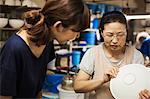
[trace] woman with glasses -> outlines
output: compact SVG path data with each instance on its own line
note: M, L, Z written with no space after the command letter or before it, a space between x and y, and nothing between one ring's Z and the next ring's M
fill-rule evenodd
M55 55L53 41L55 39L60 43L64 43L67 41L75 39L80 32L81 31L85 29L89 26L90 15L89 14L89 10L85 4L82 0L45 0L47 1L43 8L40 10L33 10L25 13L24 16L25 23L23 27L16 33L11 36L7 41L1 51L0 56L0 99L22 99L20 98L27 99L27 98L34 99L40 97L41 97L41 91L44 79L46 74L47 64L55 58Z
M112 12L105 13L101 19L100 26L101 37L102 43L88 50L84 55L81 61L80 65L80 69L74 83L74 88L76 92L90 92L90 99L114 99L110 92L109 87L109 82L111 78L116 77L117 73L118 73L119 67L123 66L127 64L135 63L144 64L144 60L142 54L137 50L128 44L126 43L127 35L127 22L125 16L120 12L116 11L112 11ZM139 95L140 99L149 99L150 95L149 91L143 89L143 90Z

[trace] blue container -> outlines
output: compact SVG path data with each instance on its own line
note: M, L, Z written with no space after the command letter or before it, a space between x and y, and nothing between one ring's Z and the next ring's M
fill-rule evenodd
M96 17L93 21L93 29L98 29L99 28L99 24L100 20L97 18Z
M72 65L74 66L78 66L80 62L81 54L81 52L79 51L73 51L72 54Z
M54 93L58 93L59 92L57 88L58 85L61 84L63 79L64 75L60 74L54 74L50 75L47 75L45 79L44 85L43 86L43 90L44 90Z
M95 45L96 33L94 32L88 32L84 34L84 38L87 43L87 45Z

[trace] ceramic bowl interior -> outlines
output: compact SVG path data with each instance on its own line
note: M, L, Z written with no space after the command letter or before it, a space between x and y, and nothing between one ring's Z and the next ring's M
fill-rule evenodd
M24 25L24 21L20 19L9 19L9 25L13 28L18 29Z
M6 18L0 18L0 28L4 28L8 23L8 19Z

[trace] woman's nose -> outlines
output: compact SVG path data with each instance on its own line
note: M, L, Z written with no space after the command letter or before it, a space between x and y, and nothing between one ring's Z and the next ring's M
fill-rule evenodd
M118 41L117 35L116 37L115 35L112 39L113 44L114 43L117 43Z

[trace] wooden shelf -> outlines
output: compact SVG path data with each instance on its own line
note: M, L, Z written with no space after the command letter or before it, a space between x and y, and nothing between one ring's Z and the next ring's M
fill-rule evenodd
M0 28L0 30L11 31L17 31L19 29L11 28Z
M5 13L18 12L16 13L21 12L23 12L35 9L41 9L38 7L34 7L20 6L14 6L4 5L0 5L0 13Z

